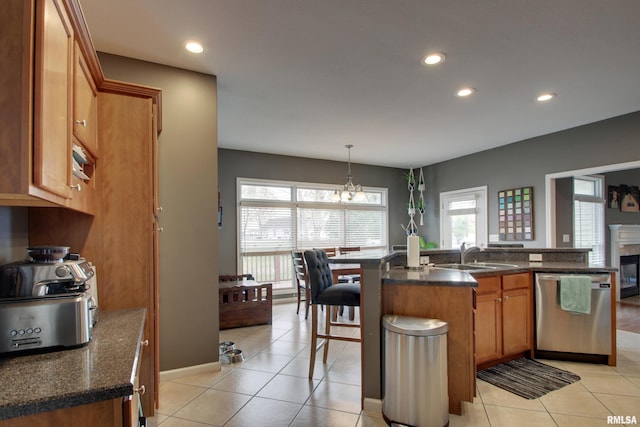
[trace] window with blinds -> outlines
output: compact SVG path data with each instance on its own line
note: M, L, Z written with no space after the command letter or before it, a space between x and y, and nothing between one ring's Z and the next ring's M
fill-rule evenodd
M589 261L596 264L604 264L605 260L605 215L604 180L602 176L580 176L574 178L574 247L579 248L590 248Z
M359 246L364 249L371 248L386 248L388 244L388 225L387 188L364 188L364 196L345 203L335 202L332 197L337 185L291 182L237 178L239 263L245 273L252 273L257 281L273 281L275 289L292 287L290 251L296 249L323 248L334 248L344 246Z

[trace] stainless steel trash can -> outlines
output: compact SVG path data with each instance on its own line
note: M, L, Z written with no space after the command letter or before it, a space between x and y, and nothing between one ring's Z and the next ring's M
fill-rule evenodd
M423 427L442 427L448 425L449 419L448 407L447 340L448 324L440 320L414 317L385 315L383 319L384 341L383 352L384 380L383 415L387 423Z

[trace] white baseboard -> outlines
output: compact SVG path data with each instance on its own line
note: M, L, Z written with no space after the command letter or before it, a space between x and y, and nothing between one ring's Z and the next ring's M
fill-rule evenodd
M161 382L174 380L186 377L205 374L222 370L220 361L197 365L160 372L160 380Z
M382 413L382 400L380 399L366 398L365 396L363 403L363 410L365 413L374 414L378 414Z

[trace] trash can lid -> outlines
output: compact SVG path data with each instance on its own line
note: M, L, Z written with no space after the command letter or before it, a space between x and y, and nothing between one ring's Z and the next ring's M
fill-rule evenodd
M393 315L385 315L383 318L383 327L388 330L400 334L418 336L432 336L444 334L448 332L448 324L445 322L438 319L434 319Z

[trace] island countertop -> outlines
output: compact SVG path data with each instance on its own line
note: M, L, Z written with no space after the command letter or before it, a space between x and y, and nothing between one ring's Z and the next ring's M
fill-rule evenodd
M382 284L416 284L432 286L464 286L477 287L476 281L472 278L491 276L498 274L511 274L531 271L535 273L542 272L552 272L568 274L601 273L608 273L617 271L617 269L609 266L595 265L573 262L537 262L501 261L506 264L500 267L465 271L436 267L424 267L416 270L408 269L401 266L392 267L382 277Z
M0 359L0 420L39 413L133 395L133 374L139 354L139 344L142 338L146 309L142 308L111 311L101 311L90 342L83 347L46 353L20 356L12 355Z
M450 286L473 287L477 287L477 282L471 275L466 272L447 269L425 267L417 270L409 269L402 266L396 266L389 269L382 277L382 284L419 284L433 286Z

